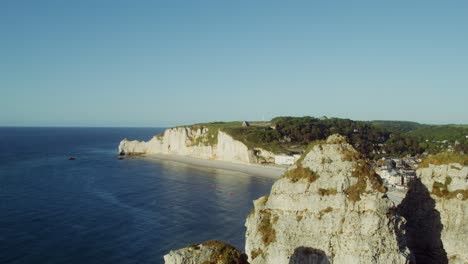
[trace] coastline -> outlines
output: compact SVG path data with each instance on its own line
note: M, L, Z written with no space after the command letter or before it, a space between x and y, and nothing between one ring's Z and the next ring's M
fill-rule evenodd
M178 155L162 154L147 154L142 157L157 160L164 160L178 162L195 166L219 169L244 173L250 175L260 176L265 177L277 179L281 177L287 168L286 166L268 165L253 164L241 163L237 163L225 161L201 159L192 157Z

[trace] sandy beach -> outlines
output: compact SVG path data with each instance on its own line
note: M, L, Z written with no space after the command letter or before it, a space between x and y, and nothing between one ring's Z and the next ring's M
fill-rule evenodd
M149 154L145 156L146 158L179 162L186 164L203 167L214 168L245 173L246 174L274 178L280 178L281 176L287 168L286 166L265 165L255 164L236 163L224 161L200 159L186 156L175 155L159 154Z

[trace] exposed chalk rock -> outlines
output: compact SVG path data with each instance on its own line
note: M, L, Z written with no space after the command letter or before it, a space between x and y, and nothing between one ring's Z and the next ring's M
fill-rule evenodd
M254 211L247 217L246 250L250 263L258 264L277 263L405 263L409 252L405 249L401 227L403 220L397 217L392 210L392 203L385 195L385 189L375 174L357 152L342 136L332 135L327 141L317 144L280 179L273 186L270 194L254 201Z
M168 129L162 134L154 137L147 142L134 140L132 141L125 139L120 142L119 149L119 154L131 155L146 154L167 154L188 156L197 158L219 160L232 162L249 163L257 163L257 158L254 154L254 150L250 150L246 145L239 141L235 140L225 132L204 127L199 127L195 128L189 127L176 127Z
M417 169L418 180L412 183L406 196L403 200L398 209L407 221L407 235L408 246L415 256L417 263L468 263L468 167L457 163L436 166L431 164L426 168Z

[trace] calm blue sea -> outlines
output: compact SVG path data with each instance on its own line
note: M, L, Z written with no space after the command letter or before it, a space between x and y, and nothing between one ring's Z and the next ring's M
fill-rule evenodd
M180 248L192 243L213 239L224 240L243 250L245 232L244 221L252 206L252 201L269 191L274 180L216 169L201 168L170 161L155 161L143 158L129 158L118 160L116 154L119 141L124 138L148 140L153 135L163 130L159 128L0 128L0 263L163 263L162 256L172 249ZM68 156L75 156L77 160L68 160Z

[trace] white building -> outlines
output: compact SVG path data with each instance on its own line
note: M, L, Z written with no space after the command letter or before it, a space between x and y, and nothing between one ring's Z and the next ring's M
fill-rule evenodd
M377 172L385 182L391 185L403 185L404 183L404 177L396 171L394 170L389 170L383 169L379 171L377 171Z

